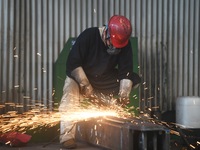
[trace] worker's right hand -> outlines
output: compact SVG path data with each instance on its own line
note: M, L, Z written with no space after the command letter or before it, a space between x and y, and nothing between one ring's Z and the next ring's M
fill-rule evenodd
M92 88L91 84L85 85L81 85L80 83L80 92L83 96L87 97L91 97L89 96L93 95L93 86Z
M72 71L71 74L72 76L76 81L79 85L80 87L80 92L83 96L88 97L90 97L93 93L93 88L90 83L82 67L78 67Z

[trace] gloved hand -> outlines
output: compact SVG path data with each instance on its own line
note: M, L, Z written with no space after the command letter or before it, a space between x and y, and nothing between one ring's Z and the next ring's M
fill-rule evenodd
M132 88L133 82L129 79L123 79L121 80L120 81L119 96L119 100L118 100L120 104L125 105L129 104L130 102L129 96Z
M124 98L120 97L117 99L117 103L123 107L124 107L130 103L130 99L128 98Z
M92 84L84 85L80 84L80 92L83 96L90 97L93 93L93 89L91 85Z
M82 95L88 97L92 95L93 93L93 88L90 83L82 67L78 67L72 71L71 74L73 78L74 76L74 78L78 83L80 87L80 91Z

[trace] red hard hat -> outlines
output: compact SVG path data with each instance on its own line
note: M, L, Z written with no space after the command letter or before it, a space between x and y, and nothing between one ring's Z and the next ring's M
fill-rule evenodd
M115 15L111 17L109 21L108 27L110 35L111 41L114 47L119 48L125 47L128 43L129 38L130 38L132 31L131 23L130 22L126 17L118 15Z

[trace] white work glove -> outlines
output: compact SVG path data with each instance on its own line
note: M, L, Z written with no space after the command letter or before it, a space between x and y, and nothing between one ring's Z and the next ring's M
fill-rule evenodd
M93 88L90 83L82 67L79 67L75 69L71 72L72 77L74 77L74 78L78 83L80 87L80 92L83 96L90 97L93 93Z
M119 95L119 99L118 102L123 105L126 105L130 103L130 101L129 96L132 89L133 83L130 79L123 79L121 80L120 81Z

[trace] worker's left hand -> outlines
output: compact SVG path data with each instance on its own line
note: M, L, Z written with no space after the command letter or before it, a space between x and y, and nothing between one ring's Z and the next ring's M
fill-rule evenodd
M122 106L125 106L130 103L130 101L129 97L132 87L133 84L131 80L129 79L123 79L121 80L120 81L119 97L118 102L120 104L122 104Z
M119 97L117 101L118 103L118 104L122 105L124 107L130 103L130 99L127 97L120 97L120 99Z

